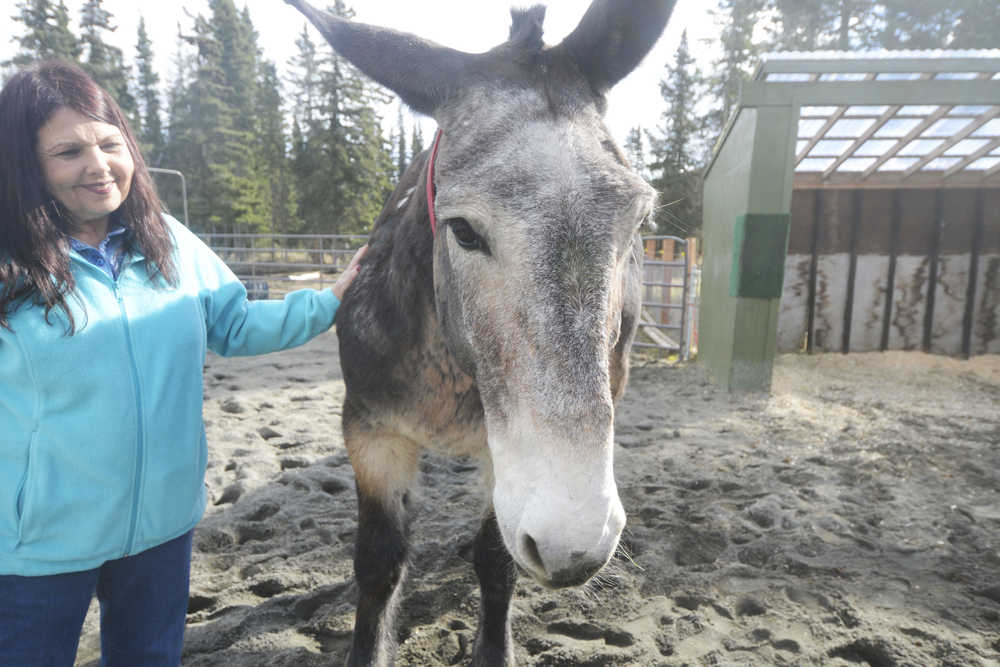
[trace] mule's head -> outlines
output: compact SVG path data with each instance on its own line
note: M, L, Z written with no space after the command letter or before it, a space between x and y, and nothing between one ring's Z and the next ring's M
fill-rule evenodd
M614 401L625 387L629 351L638 318L641 252L637 232L654 208L655 192L629 169L603 123L604 94L639 63L658 38L672 10L673 0L595 0L580 24L559 46L547 47L542 42L543 6L515 12L510 41L488 52L469 55L388 30L343 21L289 0L306 14L340 53L420 112L434 116L443 132L433 172L438 229L434 241L434 286L438 320L449 350L477 383L483 403L494 478L493 503L504 540L516 561L548 586L579 585L601 568L613 554L625 521L612 470Z

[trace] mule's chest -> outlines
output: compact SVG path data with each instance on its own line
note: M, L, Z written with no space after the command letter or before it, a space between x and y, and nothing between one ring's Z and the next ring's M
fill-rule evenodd
M474 379L462 372L442 344L438 343L414 350L400 366L398 379L408 383L410 387L405 400L393 410L401 421L400 428L406 428L411 438L429 449L448 455L480 455L486 451L486 435L481 400Z

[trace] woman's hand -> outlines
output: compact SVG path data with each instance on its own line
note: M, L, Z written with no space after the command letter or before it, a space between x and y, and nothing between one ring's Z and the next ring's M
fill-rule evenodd
M357 250L346 269L339 276L331 289L338 299L342 300L345 292L361 270L360 261L368 249L368 245L366 244Z

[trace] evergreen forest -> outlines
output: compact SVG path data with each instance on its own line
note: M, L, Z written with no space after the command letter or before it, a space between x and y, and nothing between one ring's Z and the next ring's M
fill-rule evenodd
M178 31L170 73L157 71L147 25L140 19L130 54L110 44L108 37L119 26L100 0L85 0L73 18L64 0L17 0L12 16L17 55L0 65L3 80L21 66L46 57L76 61L118 100L139 136L149 166L180 170L186 175L190 225L196 230L278 233L366 234L403 170L426 146L418 123L408 122L401 109L395 119L382 118L394 96L372 83L304 28L295 37L296 54L283 70L263 56L248 9L231 0L205 0L206 10L192 17L192 26ZM752 75L760 54L772 50L955 49L997 48L1000 44L1000 3L990 0L714 0L712 12L717 29L711 43L690 43L686 31L671 61L663 63L660 122L654 127L634 127L623 145L632 166L661 192L657 234L698 235L701 214L701 175L715 141L738 100L740 85ZM162 196L179 218L180 188L177 179L157 178ZM335 0L327 9L349 19L353 13L343 0ZM701 51L717 54L706 66ZM684 23L684 15L676 11L671 21Z

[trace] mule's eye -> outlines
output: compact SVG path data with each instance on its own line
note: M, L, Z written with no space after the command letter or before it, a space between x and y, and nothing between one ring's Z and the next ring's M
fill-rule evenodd
M459 246L464 249L473 251L486 249L485 241L474 231L468 221L463 218L453 218L447 220L446 223L451 230Z

